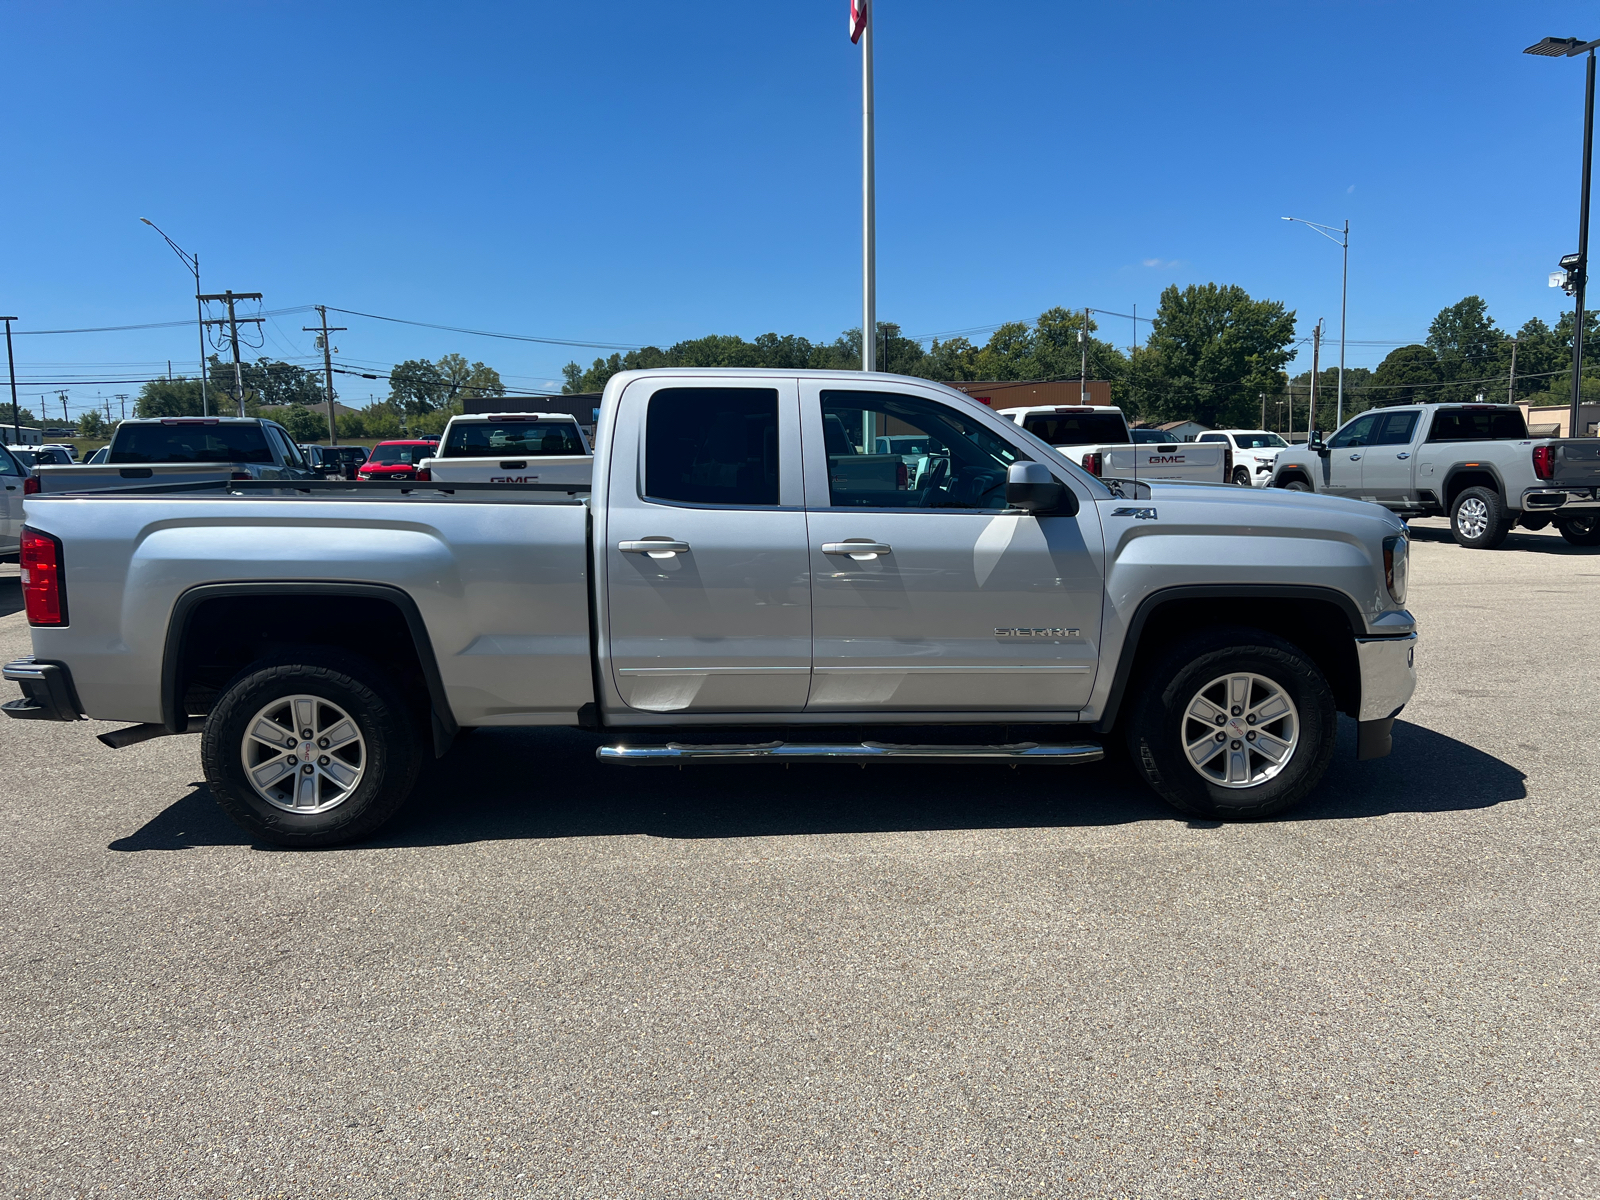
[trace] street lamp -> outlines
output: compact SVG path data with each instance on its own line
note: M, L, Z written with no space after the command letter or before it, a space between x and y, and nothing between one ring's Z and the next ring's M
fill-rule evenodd
M200 275L198 254L188 254L149 219L141 217L141 221L156 231L176 253L192 273L195 279L200 358L199 363L203 416L209 416L205 358L205 346L203 304L200 298Z
M1525 54L1548 57L1572 57L1587 52L1586 88L1580 208L1579 247L1577 254L1563 257L1560 265L1567 270L1567 290L1577 298L1573 342L1573 373L1568 432L1569 436L1578 436L1580 416L1582 356L1585 315L1585 295L1595 81L1596 68L1594 51L1600 41L1582 42L1578 39L1546 37L1541 42L1524 49Z
M1342 402L1345 366L1345 329L1348 271L1348 220L1344 221L1343 230L1293 217L1282 217L1286 221L1300 223L1312 228L1343 248L1343 273L1341 295L1341 340L1335 429L1342 425ZM1336 237L1336 232L1342 236Z

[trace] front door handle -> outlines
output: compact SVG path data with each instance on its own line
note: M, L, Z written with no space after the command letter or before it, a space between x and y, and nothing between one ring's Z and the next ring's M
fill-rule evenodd
M1362 455L1356 454L1352 454L1350 457L1350 461L1359 461Z
M617 546L618 550L625 553L643 553L658 559L670 558L677 554L689 552L690 547L686 542L663 538L648 538L640 540L627 540L619 542Z
M1401 452L1396 455L1397 459L1403 460L1411 458L1410 452Z
M842 542L824 543L821 548L823 553L830 555L847 556L857 561L870 561L876 559L878 555L891 553L890 545L865 539L849 539Z

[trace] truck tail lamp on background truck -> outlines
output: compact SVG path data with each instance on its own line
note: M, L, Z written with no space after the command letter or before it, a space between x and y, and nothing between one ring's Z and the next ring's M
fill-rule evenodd
M62 577L63 565L62 547L59 539L49 534L24 526L22 532L20 555L21 580L27 617L30 625L66 625L67 611Z
M1081 464L1084 470L1090 474L1098 477L1102 475L1102 453L1093 452L1084 454Z
M1536 477L1542 480L1552 480L1554 475L1555 457L1555 446L1547 444L1535 446L1532 451L1533 466Z

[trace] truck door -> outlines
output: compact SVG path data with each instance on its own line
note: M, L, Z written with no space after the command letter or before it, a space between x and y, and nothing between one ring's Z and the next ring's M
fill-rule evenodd
M797 391L793 380L717 383L656 378L634 382L620 396L604 512L596 517L606 557L605 666L624 705L654 713L799 711L804 707L810 681L811 603L802 484Z
M1378 414L1361 461L1362 479L1359 494L1361 498L1393 505L1403 504L1414 497L1412 437L1419 417L1418 411L1395 410Z
M967 407L911 387L896 391L801 381L813 613L813 677L807 711L978 713L1068 711L1086 704L1095 676L1102 598L1102 537L1095 505L1086 503L1075 518L1003 514L1006 475L1010 463L1038 453L1011 440ZM883 469L863 470L878 445L895 446L899 436L914 440L920 452Z
M1379 414L1368 412L1350 421L1328 440L1329 455L1322 461L1324 473L1321 490L1329 494L1356 498L1361 492L1363 467L1372 430Z

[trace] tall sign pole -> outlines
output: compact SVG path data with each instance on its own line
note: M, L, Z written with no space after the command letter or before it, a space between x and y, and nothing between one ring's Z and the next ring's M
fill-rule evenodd
M852 44L859 42L862 48L863 86L863 294L862 369L868 372L877 370L877 347L875 305L875 211L873 41L872 22L868 7L872 0L850 0L850 32Z
M11 332L11 323L17 319L15 316L5 316L0 318L6 324L6 340L13 426L14 444L21 444L20 427Z

